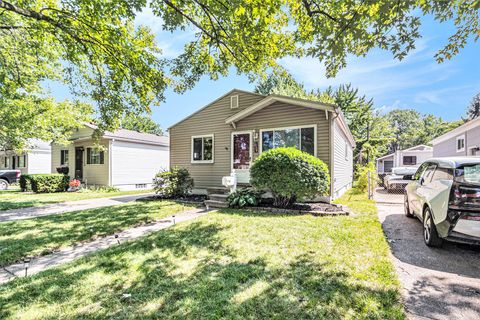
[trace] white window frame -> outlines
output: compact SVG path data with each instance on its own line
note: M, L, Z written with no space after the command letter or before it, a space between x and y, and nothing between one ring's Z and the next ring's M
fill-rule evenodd
M84 148L84 155L85 159L84 160L84 165L91 166L89 165L95 166L104 165L105 163L105 150L102 149L102 147L96 146L88 146ZM98 149L99 153L99 162L101 158L100 156L100 152L104 151L104 163L87 163L89 162L87 149L89 148L93 149L91 150ZM90 155L91 157L91 153L90 151Z
M262 129L260 130L259 147L259 154L263 153L263 132L268 131L275 131L293 129L297 129L314 128L314 156L317 157L317 124L310 124L312 125L291 126L281 127ZM298 138L301 139L301 133Z
M465 150L465 135L461 135L456 138L456 144L455 149L456 147L456 152L464 152ZM459 140L463 140L463 148L458 149L458 144Z
M201 163L208 164L212 164L214 163L215 151L215 140L213 132L212 134L208 134L202 135L191 136L191 163L194 164ZM212 159L210 160L194 160L194 155L193 157L194 149L194 139L196 139L197 138L212 138ZM204 148L204 144L202 139L202 156L203 158Z
M70 154L69 149L61 149L60 152L60 165L63 166L69 166L70 158ZM66 151L68 155L68 158L65 164L64 162L62 165L62 150L65 155L65 151Z
M20 155L16 156L16 168L26 168L27 164L27 157L24 153L23 155ZM20 166L20 158L23 158L23 162L24 162L22 166Z

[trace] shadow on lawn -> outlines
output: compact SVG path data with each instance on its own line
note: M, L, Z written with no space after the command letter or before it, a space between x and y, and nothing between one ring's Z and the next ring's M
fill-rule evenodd
M102 236L106 236L133 226L158 218L160 210L164 210L166 215L179 211L172 209L178 205L173 202L167 202L147 203L139 202L134 204L122 206L114 206L35 218L31 219L8 222L0 224L0 266L12 263L26 256L47 254L60 247Z
M45 272L29 279L20 279L0 288L0 304L6 307L0 311L0 318L15 316L14 311L34 303L38 305L57 305L61 308L74 306L74 314L70 314L69 318L96 319L100 318L143 319L258 318L306 319L311 318L341 318L358 315L380 319L401 317L402 312L396 289L375 289L361 284L345 271L334 271L335 267L315 261L312 255L299 255L294 262L281 265L272 265L267 257L259 257L245 262L233 247L226 245L220 234L230 231L214 223L194 222L182 228L175 228L151 235L139 241L124 244L62 268ZM96 279L93 273L110 277L108 283L86 294L78 289L89 285L84 282ZM61 314L56 314L47 319L55 319Z

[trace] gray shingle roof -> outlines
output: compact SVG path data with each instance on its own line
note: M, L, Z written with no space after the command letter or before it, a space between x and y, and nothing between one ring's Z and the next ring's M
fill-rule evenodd
M169 146L169 136L162 136L154 134L144 133L139 132L131 130L123 129L119 129L114 132L105 131L103 137L108 139L109 138L129 140L133 142L145 143L161 145L165 146ZM97 126L89 123L87 126L93 129L97 129Z

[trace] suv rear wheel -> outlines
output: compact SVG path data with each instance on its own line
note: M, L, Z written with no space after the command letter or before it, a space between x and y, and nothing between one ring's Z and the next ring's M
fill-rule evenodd
M405 191L404 198L404 208L405 216L409 218L413 218L414 216L411 211L409 207L408 195Z
M0 179L0 190L7 190L9 186L8 180L7 182L5 179Z
M424 212L423 227L424 225L424 240L426 245L432 247L440 247L443 243L443 239L439 237L433 219L431 212L431 210L427 207Z

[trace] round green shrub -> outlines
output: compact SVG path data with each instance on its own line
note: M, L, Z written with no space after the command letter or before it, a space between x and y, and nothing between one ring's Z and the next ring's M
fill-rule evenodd
M318 195L327 195L329 190L330 183L330 179L328 167L323 161L307 153L301 151L295 148L276 148L263 153L255 160L251 168L251 185L258 189L265 189L270 191L274 198L274 206L286 207L293 203L297 198L313 198Z

